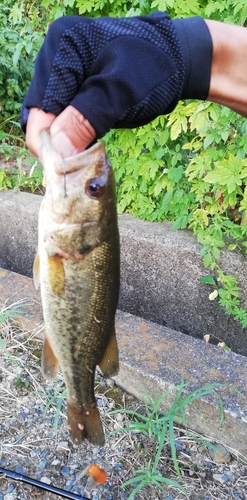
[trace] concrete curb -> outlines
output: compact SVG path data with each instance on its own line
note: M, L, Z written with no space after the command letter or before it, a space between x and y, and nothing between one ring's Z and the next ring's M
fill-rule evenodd
M215 300L210 302L208 296L214 288L200 284L200 277L209 274L203 267L200 254L200 247L191 233L187 231L172 231L170 223L151 223L137 220L128 215L120 215L119 224L121 243L121 285L119 305L120 309L189 335L202 339L204 334L209 334L215 343L223 341L235 352L247 356L247 329L243 330L233 318L225 315L224 311ZM0 267L31 277L33 260L37 244L37 220L41 197L26 193L15 193L11 192L0 192ZM221 260L221 265L226 273L238 275L243 293L243 306L247 307L247 263L243 257L232 252L225 252Z
M181 379L189 383L187 391L190 392L209 383L216 382L223 383L224 387L217 391L221 396L225 414L223 423L219 426L220 410L217 398L210 396L199 398L193 403L185 408L187 422L190 429L213 438L247 456L246 424L247 420L247 359L232 352L227 352L214 346L164 327L134 316L129 313L118 311L116 321L116 326L120 355L120 373L115 379L117 383L127 391L140 398L144 396L144 387L155 400L167 390L180 383ZM39 294L35 291L31 279L0 268L0 305L6 302L10 304L20 300L29 305L26 309L26 318L20 317L20 323L29 329L41 323L41 311ZM164 401L163 409L168 408L174 399L172 392Z

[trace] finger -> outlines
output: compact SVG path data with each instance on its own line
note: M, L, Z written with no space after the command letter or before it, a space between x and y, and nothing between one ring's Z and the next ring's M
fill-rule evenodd
M38 108L31 108L29 114L26 129L26 144L29 150L37 157L39 157L39 136L42 130L48 128L48 130L57 116L51 113L47 113L42 110Z
M56 119L52 124L50 131L51 135L52 143L55 149L64 157L73 155L82 151L96 138L96 132L89 122L77 109L72 106L68 106Z

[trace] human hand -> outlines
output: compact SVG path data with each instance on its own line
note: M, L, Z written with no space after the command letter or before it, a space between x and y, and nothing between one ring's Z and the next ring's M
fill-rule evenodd
M50 129L51 142L55 150L59 152L62 157L67 157L82 151L95 139L96 134L93 128L88 121L81 113L72 106L68 106L58 117L52 113L47 113L38 108L32 108L29 114L26 129L26 144L30 151L37 157L39 156L39 138L40 134L43 129Z
M158 115L170 112L175 106L181 96L184 83L184 69L181 51L174 27L167 14L158 12L148 16L119 19L108 18L92 19L74 16L63 17L52 23L37 58L34 76L24 101L22 111L22 126L27 134L27 145L34 154L38 156L38 137L41 130L49 127L54 145L63 155L73 154L82 150L96 137L101 137L112 128L132 128L149 122Z

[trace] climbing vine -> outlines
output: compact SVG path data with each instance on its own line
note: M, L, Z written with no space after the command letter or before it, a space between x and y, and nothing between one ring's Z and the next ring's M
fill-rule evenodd
M220 266L221 250L226 249L246 255L247 211L247 121L228 109L209 102L188 101L180 103L170 115L159 117L146 126L131 130L113 130L106 135L107 149L114 163L118 192L119 212L128 212L140 218L152 221L168 220L173 222L173 229L190 228L201 245L201 253L204 265L208 270L209 280L203 280L216 291L214 297L243 327L247 327L247 312L241 307L241 290L236 277L225 275ZM32 2L7 0L0 8L1 40L4 50L0 57L0 101L2 120L0 127L0 136L2 140L1 152L8 151L20 143L23 138L18 130L18 116L20 105L33 71L33 63L46 31L47 23L65 14L77 14L93 16L129 16L145 14L155 10L167 11L173 17L184 17L196 15L245 26L247 15L247 3L242 0L197 1L165 0L136 0L132 1L116 0L45 0ZM0 179L0 189L5 187L3 175Z

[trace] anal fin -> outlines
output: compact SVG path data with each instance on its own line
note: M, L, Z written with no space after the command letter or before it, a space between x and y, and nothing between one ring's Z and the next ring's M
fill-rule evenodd
M102 372L105 377L109 377L113 376L117 374L119 370L119 366L118 349L116 337L115 328L113 328L112 332L110 337L104 354L101 360L98 364Z
M54 353L49 341L47 337L45 335L44 339L44 343L43 347L41 365L42 373L45 379L52 380L56 377L59 367L59 363L57 358Z
M105 441L103 428L101 422L99 412L96 403L93 404L83 405L83 408L78 409L74 404L68 401L68 426L70 433L71 438L76 445L80 445L83 440L86 439L91 443L97 446L103 446Z

